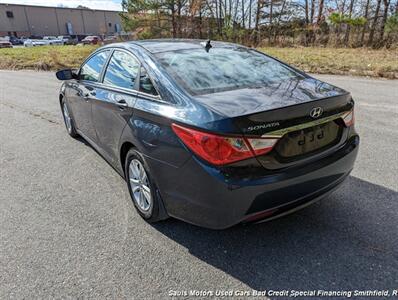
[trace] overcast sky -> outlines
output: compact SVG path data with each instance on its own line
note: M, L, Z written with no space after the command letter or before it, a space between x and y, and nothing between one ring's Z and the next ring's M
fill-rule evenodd
M69 7L74 8L81 5L94 9L119 10L117 11L121 11L121 0L0 0L0 3L24 4L31 5L37 5L52 6L52 7L56 6Z

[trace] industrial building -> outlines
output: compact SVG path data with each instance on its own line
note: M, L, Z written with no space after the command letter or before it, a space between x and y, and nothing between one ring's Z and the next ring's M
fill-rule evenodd
M121 19L118 11L99 10L80 8L50 7L12 4L6 4L0 3L0 36L15 36L19 37L40 36L49 36L70 35L74 36L97 35L112 35L121 31Z

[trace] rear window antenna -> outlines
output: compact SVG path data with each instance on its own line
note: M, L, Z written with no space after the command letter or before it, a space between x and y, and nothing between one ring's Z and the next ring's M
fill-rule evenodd
M205 47L206 52L209 52L210 48L213 48L212 44L211 46L211 42L209 39L206 43L204 42L200 43L201 45Z

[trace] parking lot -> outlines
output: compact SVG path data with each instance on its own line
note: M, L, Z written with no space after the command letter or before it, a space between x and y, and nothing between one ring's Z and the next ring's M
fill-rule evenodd
M208 290L309 290L313 289L336 290L352 290L397 289L398 267L398 81L336 76L315 76L351 91L356 102L356 126L361 136L360 151L354 171L340 189L320 202L289 216L271 222L254 225L238 226L222 231L207 230L175 220L169 220L153 225L147 224L135 213L124 181L95 151L82 140L74 140L66 134L58 102L58 91L60 84L52 73L24 71L0 71L0 298L86 297L91 298L166 298L171 291Z

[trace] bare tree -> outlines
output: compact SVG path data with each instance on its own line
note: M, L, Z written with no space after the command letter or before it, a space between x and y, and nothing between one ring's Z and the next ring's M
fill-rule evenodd
M241 6L242 22L242 27L245 28L245 14L246 16L245 9L245 0L242 0L241 2Z
M366 22L363 27L361 34L360 45L362 46L364 45L364 41L365 33L368 27L368 22L367 22L369 10L370 0L366 0L365 10L364 17L366 21Z
M380 31L379 45L380 43L381 45L384 35L384 31L386 22L388 17L388 13L390 4L390 0L383 0L384 8L384 9L381 26Z
M324 1L325 0L320 0L319 3L318 13L317 24L318 25L320 24L323 18Z
M310 18L310 22L312 25L314 21L315 5L315 0L311 0L311 5Z
M305 0L305 24L308 25L309 23L309 7L308 0Z
M252 12L252 7L253 3L251 2L254 0L249 0L249 31L251 28Z
M373 20L369 35L368 44L368 46L374 45L373 44L374 35L376 30L379 14L381 2L381 0L377 0L377 4L374 17Z
M257 6L255 20L255 41L257 44L260 40L261 34L260 35L259 24L260 20L261 12L262 9L264 4L263 0L257 0Z
M347 47L348 41L349 43L349 38L351 29L351 25L349 24L347 24L347 26L344 38L344 43ZM351 0L350 2L349 11L348 17L351 18L355 0Z

